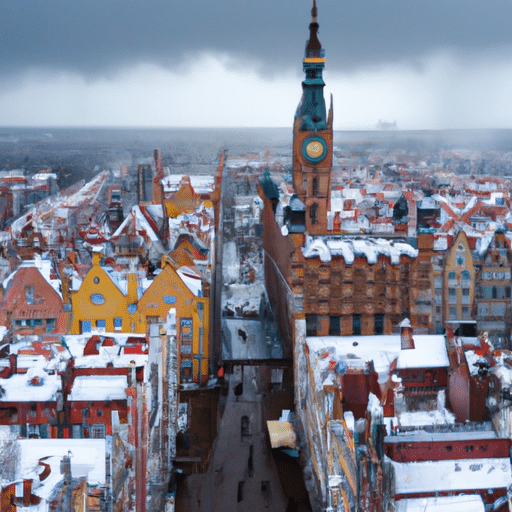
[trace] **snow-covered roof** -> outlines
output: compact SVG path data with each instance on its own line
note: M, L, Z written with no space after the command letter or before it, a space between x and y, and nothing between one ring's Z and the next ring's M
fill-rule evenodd
M32 479L32 492L44 500L38 505L33 505L29 507L31 511L40 512L47 510L47 501L52 495L56 487L63 480L64 476L61 472L60 465L64 456L70 456L71 472L73 478L85 477L90 485L102 485L106 484L105 467L105 439L23 439L17 441L20 449L19 463L16 474L17 480ZM39 477L42 467L38 461L44 458L44 463L50 465L51 472L46 479L40 481Z
M397 364L397 369L422 368L436 368L449 366L449 359L444 335L413 335L415 348L403 350L399 352Z
M56 394L61 387L61 380L60 376L47 374L41 367L29 368L27 373L14 374L10 378L4 379L0 379L0 402L43 402L56 400Z
M484 430L468 430L444 431L428 432L424 430L416 430L403 432L399 432L395 435L386 436L384 440L385 443L402 443L425 442L443 442L477 440L496 439L497 435L495 431L491 429Z
M373 361L375 369L379 374L379 381L384 382L388 379L388 375L391 363L396 359L400 351L401 344L399 335L378 335L374 336L348 336L344 337L330 336L308 337L305 339L310 350L310 358L312 362L318 358L324 361L326 367L329 360L333 359L342 361L348 366ZM330 355L324 359L321 356L327 351Z
M57 174L55 173L36 173L30 178L33 180L46 181L50 179L57 179Z
M306 341L309 347L312 361L319 357L327 352L326 363L332 359L343 361L346 366L359 366L372 360L376 371L379 373L379 382L386 382L392 361L398 358L399 368L432 368L449 366L449 362L445 342L444 335L412 335L416 349L401 350L401 342L399 333L393 335L355 336L317 336L307 337Z
M62 298L60 287L61 283L60 279L51 279L52 262L50 260L44 259L38 257L32 260L26 260L21 263L18 268L7 277L2 283L5 291L9 287L16 273L19 268L36 268L47 282L48 282L60 297Z
M209 193L213 191L215 187L215 176L209 175L185 175L178 174L166 176L161 181L164 188L164 192L170 192L179 190L183 177L189 177L191 185L196 194Z
M512 483L512 474L510 460L507 458L465 459L400 463L394 461L385 456L386 460L392 465L395 475L395 494L410 494L426 492L445 491L469 491L481 489L489 489L508 488Z
M463 494L455 496L444 496L423 498L405 499L396 501L395 506L395 512L452 512L456 511L473 512L485 512L485 506L481 496L473 494Z
M72 390L69 396L69 400L74 401L97 401L120 400L126 399L126 389L128 386L127 375L88 375L86 376L80 376L76 377L73 383Z
M202 290L202 282L201 275L194 269L190 267L182 266L176 271L179 276L190 291L196 296L201 296Z
M139 205L132 206L131 215L127 216L119 226L112 236L114 238L120 236L127 226L131 224L135 219L136 229L139 231L145 231L150 240L155 243L159 242L159 238L157 234L156 234L148 221L141 211Z
M401 427L417 427L435 425L437 426L442 425L452 425L456 423L456 418L454 414L444 407L426 411L404 411L399 414L399 423Z
M369 264L373 264L377 262L380 255L386 256L390 258L392 264L399 264L401 255L408 256L412 258L416 258L418 254L418 250L406 243L383 239L335 237L308 237L305 246L302 250L305 258L319 257L322 262L326 262L331 261L332 256L343 256L347 264L352 264L356 256L363 256L367 258Z

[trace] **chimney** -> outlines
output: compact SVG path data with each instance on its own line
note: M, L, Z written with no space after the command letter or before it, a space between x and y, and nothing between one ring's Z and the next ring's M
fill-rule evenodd
M16 353L12 353L9 357L10 363L10 375L14 375L17 374L17 355Z
M25 507L29 507L31 504L32 484L32 480L27 479L23 479L23 497L22 506Z
M414 349L415 347L413 337L412 327L409 318L405 318L399 325L401 329L401 350Z

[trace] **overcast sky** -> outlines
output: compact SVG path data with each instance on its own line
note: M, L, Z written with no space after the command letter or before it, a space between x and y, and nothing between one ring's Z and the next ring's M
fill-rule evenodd
M0 126L290 126L301 95L302 58L310 20L311 0L86 0L0 0ZM325 95L334 94L335 129L374 128L379 120L395 121L401 129L490 128L512 128L512 0L317 0L320 41L326 52Z

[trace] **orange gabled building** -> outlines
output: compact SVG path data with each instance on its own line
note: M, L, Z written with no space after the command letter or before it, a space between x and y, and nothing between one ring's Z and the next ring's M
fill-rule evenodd
M165 319L170 309L175 308L178 351L178 365L180 369L180 383L207 383L209 376L210 347L209 342L209 310L210 306L209 295L209 284L201 275L195 266L191 255L187 256L183 248L189 244L183 244L180 249L162 258L161 270L144 293L138 304L139 314L144 316L145 325L157 322L159 318Z
M111 267L103 265L102 255L98 253L93 256L93 265L84 278L78 290L71 292L72 306L71 334L79 334L109 332L136 333L143 334L148 331L149 325L165 321L171 308L176 311L176 322L179 363L182 383L206 383L209 378L210 349L209 344L209 324L210 320L209 305L210 285L197 269L194 261L208 258L188 240L184 239L177 249L168 256L163 256L160 272L151 281L145 280L144 286L140 286L135 274L130 272L125 278Z
M54 331L58 324L58 320L63 311L63 299L50 282L51 276L51 262L46 260L25 261L7 281L6 289L0 303L0 324L4 325L14 333L33 334L41 334Z
M70 334L79 334L93 332L145 332L145 325L141 325L141 320L137 312L138 288L135 274L128 274L128 279L124 278L111 267L103 265L103 256L99 253L94 253L92 266L85 276L78 289L71 291L72 315Z

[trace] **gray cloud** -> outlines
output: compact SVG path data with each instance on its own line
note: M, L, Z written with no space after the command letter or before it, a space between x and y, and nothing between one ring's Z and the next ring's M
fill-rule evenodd
M228 54L241 62L253 62L263 74L274 75L281 68L300 68L303 46L308 36L310 0L147 0L86 0L79 2L71 0L1 0L0 5L0 76L12 76L31 68L71 71L93 78L110 74L126 66L142 62L160 63L168 67L185 65L190 57L200 52L211 51ZM512 32L509 27L512 16L512 0L502 0L318 0L320 31L320 39L326 51L329 69L349 71L391 62L404 62L413 65L424 57L447 48L470 60L484 53L494 52L499 58L512 56Z

